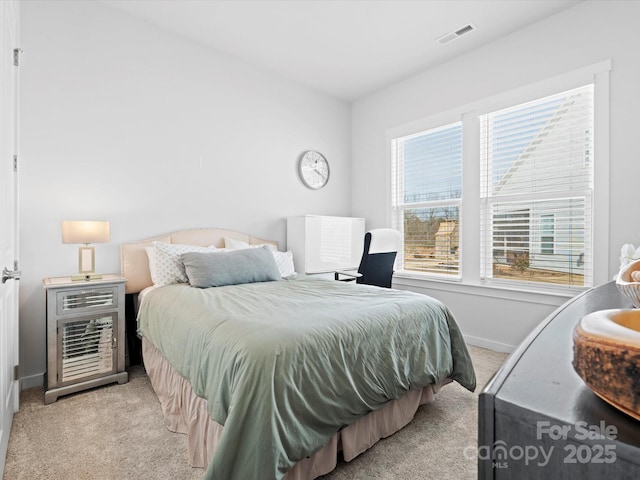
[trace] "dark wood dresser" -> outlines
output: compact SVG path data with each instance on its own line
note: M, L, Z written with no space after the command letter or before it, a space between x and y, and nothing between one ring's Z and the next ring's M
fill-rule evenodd
M631 303L617 290L614 281L590 290L570 300L539 325L513 353L480 394L479 405L478 459L478 479L595 479L640 479L640 422L617 410L595 395L575 372L572 366L574 327L583 316L594 311L615 308L632 308Z

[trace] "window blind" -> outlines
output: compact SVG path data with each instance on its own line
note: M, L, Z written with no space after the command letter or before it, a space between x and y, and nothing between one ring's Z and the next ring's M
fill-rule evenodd
M593 173L593 84L508 108L481 116L481 190L482 274L485 278L511 282L533 282L584 287L592 285L592 269L591 232Z
M391 142L393 167L392 194L393 227L401 231L403 247L398 256L396 269L412 272L453 276L459 276L459 243L460 205L462 197L462 123L457 123L395 139Z

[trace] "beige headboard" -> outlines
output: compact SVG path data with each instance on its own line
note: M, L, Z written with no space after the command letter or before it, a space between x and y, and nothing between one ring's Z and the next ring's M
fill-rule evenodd
M203 246L215 246L220 248L224 247L224 238L227 237L254 245L266 243L278 245L275 241L266 240L230 230L211 228L198 228L178 231L129 243L121 243L121 275L127 279L125 291L129 293L137 293L152 284L145 247L149 246L155 241L167 243Z

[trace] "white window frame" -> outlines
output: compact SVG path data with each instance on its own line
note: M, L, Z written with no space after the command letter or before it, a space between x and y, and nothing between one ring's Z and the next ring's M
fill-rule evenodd
M394 284L421 287L427 282L430 288L440 288L451 291L458 290L465 293L490 294L488 289L495 291L506 290L535 294L568 297L586 289L586 287L571 287L548 284L521 285L487 281L481 277L480 224L480 116L495 111L555 94L592 83L594 84L594 114L593 151L589 161L594 161L593 180L594 197L592 215L593 219L592 252L599 252L592 257L593 286L609 281L609 161L610 155L609 124L610 106L609 102L611 59L515 89L390 129L386 132L387 144L387 186L393 183L392 140L461 121L463 130L462 203L460 210L460 279L440 278L433 275L402 271L397 271L394 276ZM387 224L392 225L392 201L390 193L388 198Z

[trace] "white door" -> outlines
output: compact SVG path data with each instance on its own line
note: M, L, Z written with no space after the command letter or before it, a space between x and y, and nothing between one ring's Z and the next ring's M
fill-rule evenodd
M17 235L18 230L17 205L18 188L16 159L18 152L18 68L15 64L14 53L18 47L19 6L17 1L0 1L0 268L3 272L0 287L0 478L4 470L5 459L13 415L19 405L19 382L14 377L14 369L18 364L18 326Z

